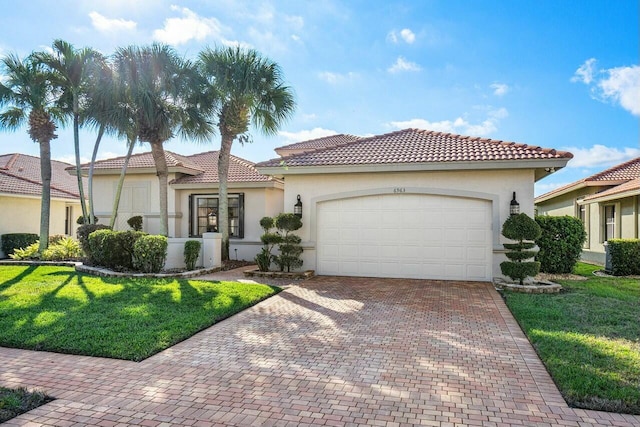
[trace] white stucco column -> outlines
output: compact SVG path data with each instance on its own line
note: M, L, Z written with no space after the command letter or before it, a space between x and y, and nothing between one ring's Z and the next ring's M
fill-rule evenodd
M208 233L203 233L203 267L205 268L222 267L221 256L221 233L206 232Z

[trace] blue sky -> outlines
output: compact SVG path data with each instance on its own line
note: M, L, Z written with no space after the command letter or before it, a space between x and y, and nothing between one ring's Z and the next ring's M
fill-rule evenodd
M294 88L299 108L276 137L265 137L253 131L253 144L235 144L232 153L255 162L275 157L274 147L335 133L371 135L412 127L485 137L571 151L575 156L566 168L536 184L537 195L639 155L640 86L638 0L540 0L354 1L110 0L106 1L30 0L5 9L0 17L0 56L15 52L22 56L48 47L58 37L80 47L89 46L109 55L116 47L158 41L173 45L180 54L193 59L204 46L239 44L255 48L281 65L288 83ZM0 153L20 152L38 156L38 148L24 130L0 133ZM71 162L74 156L71 130L62 128L52 144L52 158ZM168 141L165 149L185 154L218 149L219 136L207 145L178 140ZM102 142L100 158L125 154L125 143L114 139ZM83 131L81 151L84 160L90 157L94 135Z

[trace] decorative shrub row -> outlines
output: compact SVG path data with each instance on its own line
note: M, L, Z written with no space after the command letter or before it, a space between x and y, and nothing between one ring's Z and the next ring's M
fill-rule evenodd
M608 249L611 262L611 273L616 276L636 275L640 275L640 239L612 239L608 241Z
M586 234L583 223L580 219L569 216L562 216L558 217L550 216L537 216L535 219L542 231L541 235L536 241L539 251L535 258L541 265L540 270L547 273L571 273L581 254L583 245L586 239Z
M110 230L112 229L108 226L100 224L85 224L78 227L77 232L77 237L81 247L87 257L91 260L91 249L89 246L89 235L93 232L97 230L107 229Z
M77 259L82 256L82 251L80 247L79 242L69 237L64 237L60 239L50 238L50 242L53 241L45 251L41 255L39 252L39 240L24 248L16 249L10 257L16 260L31 260L38 259L46 261L57 261Z
M10 233L1 235L1 244L2 252L7 256L11 256L14 252L14 250L27 247L38 241L39 241L39 235L31 233Z
M100 229L91 233L88 238L89 246L89 258L95 264L114 269L133 269L133 249L136 241L141 237L145 235L145 233L133 231L113 231L109 229Z

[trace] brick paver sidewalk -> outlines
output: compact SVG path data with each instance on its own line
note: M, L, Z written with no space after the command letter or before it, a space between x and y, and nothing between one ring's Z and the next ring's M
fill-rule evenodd
M133 425L154 426L187 425L199 426L304 425L450 426L459 425L505 426L584 426L595 425L640 426L640 417L568 408L541 363L496 291L487 283L438 282L431 281L321 277L290 287L277 295L141 363L0 348L0 385L38 388L56 397L55 401L7 423L12 426L126 426Z

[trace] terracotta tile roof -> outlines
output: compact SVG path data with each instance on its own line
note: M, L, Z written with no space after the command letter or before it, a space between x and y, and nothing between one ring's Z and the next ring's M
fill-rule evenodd
M191 176L187 175L172 181L171 184L218 183L218 151L211 151L187 156L190 162L204 172ZM241 158L231 155L230 160L228 182L264 182L274 180L270 177L259 173L255 168L255 164Z
M196 165L187 157L165 150L165 157L169 168L181 167L194 170L194 172L201 172L202 170ZM128 169L145 168L151 168L155 169L155 163L151 152L144 152L146 153L135 154L131 156L128 165ZM112 169L116 170L120 170L124 164L125 156L97 161L94 166L95 170L108 170ZM82 169L85 173L89 169L89 163L82 165Z
M639 157L609 168L603 171L555 189L537 197L535 201L540 202L574 189L592 185L600 185L604 186L611 185L617 185L633 179L640 178L640 157Z
M407 129L391 133L364 138L338 146L290 156L285 161L287 167L393 164L459 162L468 162L572 158L572 153L518 143L416 129ZM274 159L257 164L258 167L277 167L282 159Z
M42 192L40 163L40 159L37 157L16 153L0 155L0 193L40 196ZM67 163L52 160L52 171L51 196L55 198L78 199L79 197L76 178L68 173L65 168L74 167Z
M341 145L361 139L361 137L349 134L338 134L324 137L300 142L276 148L275 151L280 155L287 155L292 152L297 153L317 150Z
M584 198L583 201L591 201L611 196L620 195L629 192L629 193L634 192L640 196L640 178L636 178L614 187L606 190L599 193L594 194Z

